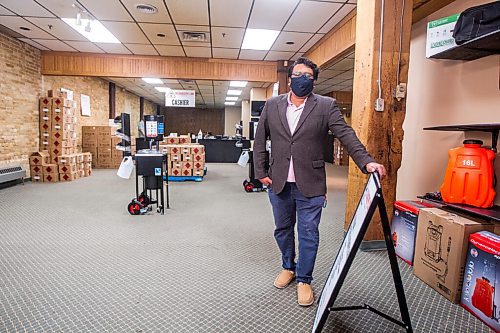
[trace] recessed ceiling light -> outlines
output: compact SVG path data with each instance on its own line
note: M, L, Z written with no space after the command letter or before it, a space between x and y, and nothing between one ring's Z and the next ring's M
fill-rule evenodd
M81 24L79 25L76 24L76 18L61 18L64 22L70 26L75 30L92 42L101 43L112 43L121 44L121 42L105 27L97 20L93 20L90 23L90 19L81 19ZM91 29L87 28L91 25Z
M135 7L137 11L143 14L154 14L158 12L158 10L155 6L148 4L136 4Z
M227 95L241 96L240 95L242 94L242 90L234 90L230 89L227 91Z
M152 84L163 84L163 81L161 79L157 78L143 78L141 79L147 83Z
M158 33L157 36L162 38L165 37L166 37L166 35L162 33Z
M256 50L269 50L273 44L280 32L281 31L262 29L246 29L244 38L241 49Z
M226 101L237 101L238 99L238 97L234 97L228 96L226 97Z
M171 90L170 88L166 87L155 87L156 90L160 92L165 93Z
M292 41L289 41L285 43L288 45L293 45L296 43Z
M233 87L246 87L246 86L248 82L246 81L230 81L230 86Z
M27 27L22 26L21 28L20 26L20 29L26 31L30 31L31 29Z
M228 105L234 105L237 103L235 102L226 102L223 104Z

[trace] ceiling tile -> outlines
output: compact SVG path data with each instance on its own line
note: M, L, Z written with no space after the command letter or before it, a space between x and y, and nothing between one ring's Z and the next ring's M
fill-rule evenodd
M150 40L152 44L176 45L180 45L179 39L177 35L176 31L173 25L169 24L160 24L144 23L140 23L139 25ZM165 37L159 37L156 35L160 33L165 35Z
M248 17L250 13L250 9L252 5L252 0L238 0L238 1L236 6L234 0L210 0L211 25L214 26L242 27L246 27ZM230 14L227 12L230 7Z
M346 58L336 63L331 66L331 69L340 70L349 70L354 68L354 59L348 58Z
M99 20L123 21L127 21L132 22L133 20L119 1L89 0L79 0L80 3L95 17Z
M333 12L334 14L343 4L325 2L305 1L307 2L302 1L286 25L284 30L289 31L309 32L316 33L331 16ZM307 16L303 14L307 12Z
M126 22L117 22L107 21L101 23L122 43L136 43L145 44L149 43L149 42L144 34L141 30L136 23Z
M14 13L5 8L1 6L0 7L0 15L15 15Z
M199 86L212 86L212 80L196 80L196 82L198 85Z
M321 28L319 32L322 33L326 33L330 31L333 28L345 17L353 10L357 7L356 6L352 4L345 4L325 25Z
M94 43L90 42L80 41L66 41L67 45L68 44L77 50L81 52L98 53L103 53L104 51L97 47Z
M136 0L121 0L123 4L134 18L138 22L161 23L171 23L170 17L162 0L148 0L144 2L157 8L158 12L154 14L144 14L138 11L135 7L139 2Z
M151 44L125 44L125 45L133 54L140 55L159 55Z
M49 10L53 13L59 17L64 18L75 17L77 13L77 9L72 6L73 1L50 0L37 0L38 3ZM40 15L35 15L38 16Z
M239 59L254 60L263 60L265 56L268 51L252 50L241 50L239 57Z
M186 54L189 57L193 57L210 58L211 56L211 49L207 47L184 47Z
M48 48L30 39L26 38L19 38L19 40L20 40L35 47L36 48L42 50L49 50Z
M303 54L302 52L299 52L297 53L289 60L294 61L300 58Z
M310 50L324 35L322 34L316 34L299 50L302 52L306 52Z
M329 80L324 82L323 84L332 85L342 84L342 83L347 80L344 78L339 78L335 77L330 79Z
M348 3L350 3L357 4L357 0L349 0Z
M16 32L29 38L53 39L56 38L52 36L36 26L20 17L16 16L0 16L0 20L1 24L10 29ZM30 29L30 31L21 30L20 27L25 27Z
M96 43L96 45L100 47L102 49L107 53L118 54L131 54L131 53L123 44L107 43Z
M286 32L282 31L279 35L272 47L271 50L276 51L292 51L297 52L309 39L313 37L313 34L308 33ZM286 42L294 42L294 45L287 45Z
M238 57L239 49L216 48L213 48L213 54L214 58L234 59L237 59Z
M295 53L296 52L277 51L269 51L269 52L265 58L265 60L271 61L284 60L289 60Z
M158 51L161 56L185 56L182 46L161 45L156 45L155 43L155 47Z
M212 43L214 47L231 48L240 48L241 46L245 31L245 29L239 28L230 28L216 27L212 27Z
M266 0L255 0L248 26L249 28L262 29L281 30L300 0L276 0L272 1Z
M344 72L334 77L341 79L352 79L354 76L354 70L351 70Z
M202 25L209 25L208 12L208 5L207 0L194 0L186 1L170 0L166 0L167 5L173 20L175 24Z
M180 31L184 31L201 32L210 32L210 26L206 25L188 25L176 24L176 29Z
M35 2L30 0L29 5L26 0L22 1L16 0L1 0L1 5L13 12L21 16L25 16L48 17L55 17L51 13Z
M61 41L57 40L53 40L35 39L36 42L54 51L76 51L73 48Z
M41 28L53 35L59 39L65 40L84 41L89 41L84 36L77 32L63 21L57 18L26 18L31 22ZM48 28L50 24L51 28Z
M176 79L170 79L164 78L166 79L162 79L163 82L169 84L179 84L179 81Z

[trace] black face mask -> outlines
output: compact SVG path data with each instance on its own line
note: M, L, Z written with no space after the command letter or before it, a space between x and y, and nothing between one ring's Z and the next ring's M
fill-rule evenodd
M291 80L291 84L290 82L291 89L296 96L299 97L304 97L309 95L312 91L314 87L314 79L307 78L304 74L299 77L293 78L292 76Z

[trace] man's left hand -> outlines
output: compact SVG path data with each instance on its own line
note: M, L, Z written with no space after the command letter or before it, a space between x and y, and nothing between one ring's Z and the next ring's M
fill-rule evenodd
M387 173L385 167L381 164L376 163L374 162L370 162L372 163L368 163L365 167L367 171L371 173L377 171L382 179L387 175Z

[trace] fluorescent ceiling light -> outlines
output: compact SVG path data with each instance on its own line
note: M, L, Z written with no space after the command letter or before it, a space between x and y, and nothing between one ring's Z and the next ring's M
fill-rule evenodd
M278 36L281 31L262 29L246 29L246 30L241 49L256 50L269 50Z
M168 87L155 87L156 90L163 93L169 92L171 89Z
M90 19L80 19L78 23L76 18L61 18L63 21L86 38L91 42L102 43L113 43L122 44L107 28L102 25L99 21L95 20L90 21Z
M237 101L238 99L238 97L234 97L228 96L227 98L226 96L226 101Z
M248 82L246 81L230 81L230 87L246 87L246 86Z
M155 78L143 78L141 79L147 83L152 84L163 84L163 81L161 79Z
M242 94L242 90L234 90L230 89L227 91L227 95L231 95L238 96Z
M228 105L235 105L236 102L226 102L223 104Z

